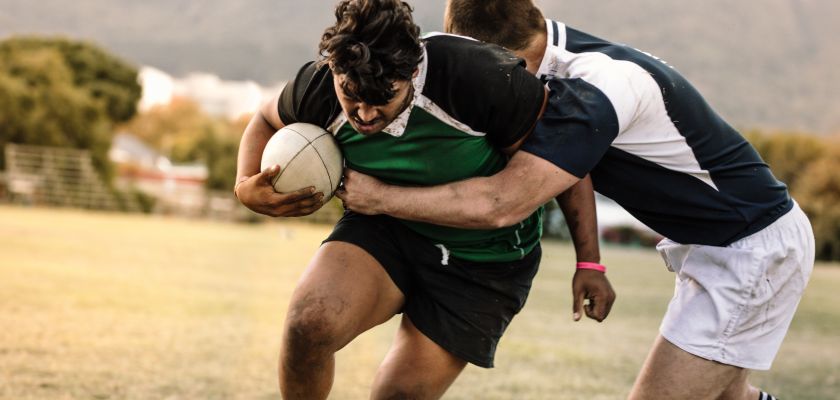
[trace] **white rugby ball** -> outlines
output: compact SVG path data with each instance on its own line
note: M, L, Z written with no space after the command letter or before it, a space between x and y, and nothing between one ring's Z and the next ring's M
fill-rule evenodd
M261 170L265 170L274 165L280 165L280 172L273 179L273 185L276 192L285 193L312 186L324 194L324 203L331 198L338 186L342 176L343 160L340 150L332 134L316 125L304 123L293 123L279 130L270 138L263 152L261 163Z

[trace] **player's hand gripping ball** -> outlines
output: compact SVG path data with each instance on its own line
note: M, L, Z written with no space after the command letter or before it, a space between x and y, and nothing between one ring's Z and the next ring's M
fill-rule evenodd
M280 171L274 178L272 183L275 190L280 193L286 193L312 186L324 194L323 202L328 201L333 195L338 186L342 176L343 160L340 150L332 134L315 125L303 123L293 123L277 131L268 142L263 153L261 163L261 171L276 165L280 165Z

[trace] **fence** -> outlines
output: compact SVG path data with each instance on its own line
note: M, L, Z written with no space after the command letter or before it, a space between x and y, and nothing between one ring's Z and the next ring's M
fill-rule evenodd
M31 204L104 210L139 210L135 200L130 198L119 199L94 168L90 153L84 150L50 147L9 144L5 146L6 169L5 184L8 196L13 202Z

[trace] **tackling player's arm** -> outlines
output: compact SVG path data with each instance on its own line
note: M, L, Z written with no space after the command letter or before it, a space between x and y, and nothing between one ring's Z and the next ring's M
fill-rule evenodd
M280 170L278 165L260 172L260 165L262 154L267 142L276 131L285 126L279 115L278 108L278 96L262 105L258 112L252 117L241 138L237 162L237 175L234 193L243 205L256 212L274 217L291 217L307 215L322 207L323 193L315 193L314 187L306 188L291 193L276 193L273 187L272 179Z
M578 178L534 155L520 151L514 154L505 169L492 176L473 178L448 184L429 187L405 187L388 185L369 176L352 170L345 170L344 189L337 193L353 211L366 214L387 214L398 218L460 228L486 229L510 226L526 218L539 207L577 182Z
M387 186L367 176L350 171L345 176L345 186L347 191L339 194L354 211L372 214L386 213L401 218L457 227L488 228L512 225L525 218L538 207L559 194L571 190L560 201L566 215L577 215L577 223L572 232L580 261L599 263L597 232L591 183L585 179L584 186L574 185L596 165L618 133L617 114L608 100L593 87L583 84L577 80L555 82L552 89L559 95L552 96L551 106L526 144L525 151L517 152L504 170L490 177L481 177L425 189ZM587 316L601 322L609 313L615 294L604 274L598 271L579 269L573 280L574 312L576 320L580 318L583 300L590 299L585 309Z
M594 194L591 178L588 173L583 179L562 193L556 198L566 220L575 249L578 264L583 263L591 263L600 264L600 257ZM616 295L604 272L583 268L577 268L572 280L573 298L573 320L578 321L581 317L583 311L590 318L601 322L607 317L615 300ZM588 304L584 305L584 300L588 300Z
M570 229L578 257L578 262L600 263L594 200L591 183L588 176L582 180L549 162L528 152L518 151L505 169L493 176L476 178L438 186L421 188L392 186L355 171L346 170L344 181L345 189L337 193L354 212L369 214L386 214L399 218L450 226L482 229L513 225L527 217L537 208L561 193L559 200L564 213L570 220ZM577 321L584 312L590 318L600 322L607 318L616 296L611 284L603 272L587 269L577 269L572 281L573 299L573 319Z

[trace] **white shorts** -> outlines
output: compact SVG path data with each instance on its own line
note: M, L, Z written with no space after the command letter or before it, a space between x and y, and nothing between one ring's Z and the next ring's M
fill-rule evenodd
M750 369L765 370L770 368L790 324L814 266L814 240L812 228L804 212L795 204L791 210L763 230L723 247L699 245L684 245L665 239L656 246L669 269L676 273L676 289L660 328L663 338L693 355L729 365Z

